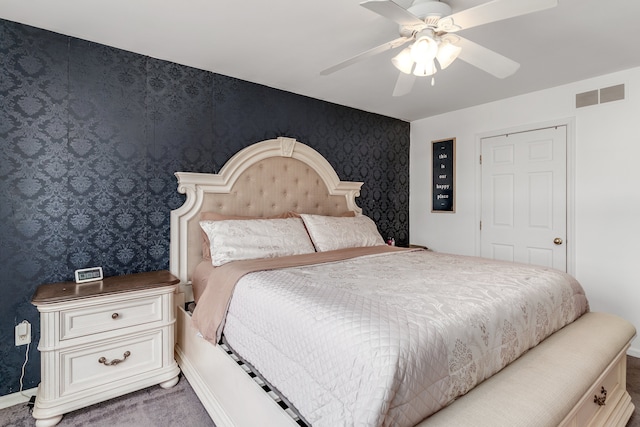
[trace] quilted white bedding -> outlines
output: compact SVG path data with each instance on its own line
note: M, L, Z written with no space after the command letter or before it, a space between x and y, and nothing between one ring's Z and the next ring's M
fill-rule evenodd
M412 426L449 403L588 310L588 304L582 289L574 279L559 271L524 265L497 262L469 257L452 256L425 251L411 251L370 255L331 263L250 273L237 282L227 315L224 334L229 344L287 397L314 427L359 426Z

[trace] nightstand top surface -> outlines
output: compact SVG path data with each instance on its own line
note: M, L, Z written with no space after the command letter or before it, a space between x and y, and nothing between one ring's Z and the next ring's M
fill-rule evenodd
M44 284L38 287L31 301L33 305L40 305L110 294L128 292L139 290L175 285L179 283L179 279L166 270L149 272L107 277L102 280L77 284L73 281L47 284Z

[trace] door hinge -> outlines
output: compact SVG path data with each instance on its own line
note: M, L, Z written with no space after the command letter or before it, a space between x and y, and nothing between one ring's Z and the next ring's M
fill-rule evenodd
M481 231L482 229L482 221L480 221L479 228Z
M480 155L479 158L479 164L482 165L482 155Z

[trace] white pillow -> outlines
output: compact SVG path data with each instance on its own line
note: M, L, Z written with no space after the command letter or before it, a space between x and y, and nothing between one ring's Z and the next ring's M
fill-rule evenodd
M321 252L346 248L384 245L385 243L378 230L374 222L369 218L363 215L352 217L341 217L301 214L302 218L313 243L317 251Z
M311 253L316 252L310 240L301 218L287 218L285 219L263 219L208 221L200 221L200 225L209 238L212 263L216 267L231 261L275 257Z

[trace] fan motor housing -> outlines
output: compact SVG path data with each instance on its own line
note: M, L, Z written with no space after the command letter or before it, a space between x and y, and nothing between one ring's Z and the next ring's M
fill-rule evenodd
M431 0L415 0L411 6L406 10L419 18L425 20L426 24L431 24L430 20L434 20L433 24L435 25L440 18L451 15L452 10L450 6L443 2Z

